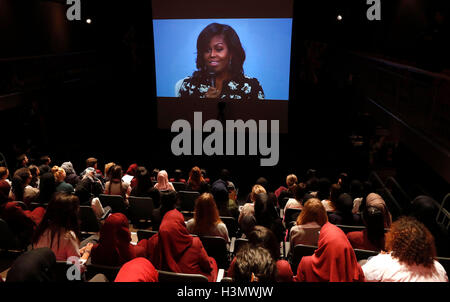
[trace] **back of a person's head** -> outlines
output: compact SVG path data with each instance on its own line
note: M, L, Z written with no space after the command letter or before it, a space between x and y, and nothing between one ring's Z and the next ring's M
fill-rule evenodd
M250 194L250 198L251 202L254 202L256 198L256 195L259 194L263 193L267 193L266 189L261 185L259 184L255 184L252 188L252 190Z
M301 212L297 218L296 225L303 225L311 222L315 222L322 227L327 221L328 223L328 218L326 210L322 203L319 199L315 198L310 198L304 203L303 208Z
M54 176L56 181L58 182L62 182L65 178L66 174L65 170L58 166L53 166L51 170Z
M294 185L298 183L298 180L296 175L295 174L291 174L286 177L286 183L288 187L292 187Z
M330 188L330 196L329 198L333 203L337 203L338 201L339 196L343 193L344 193L342 189L341 185L337 184L332 184Z
M431 197L423 195L419 195L411 203L410 216L414 217L421 222L428 228L433 228L436 224L437 205L436 207L437 202Z
M0 179L1 179L7 175L9 174L9 172L7 168L3 166L0 166Z
M197 233L208 231L213 226L220 222L219 213L214 199L212 194L208 193L204 193L198 197L195 202L194 215L195 224L194 228L194 232Z
M11 187L9 183L7 181L0 179L0 206L8 202L8 198Z
M191 170L189 174L189 182L192 182L196 184L200 182L203 177L201 171L201 170L198 166L194 166Z
M321 200L327 199L330 197L330 193L331 183L328 178L320 178L318 181L318 190L317 197Z
M264 177L259 177L256 182L256 185L260 185L261 186L267 191L269 191L269 184L268 180Z
M257 223L257 224L266 223L268 218L267 216L268 212L268 194L266 193L260 193L255 195L254 210L255 216Z
M349 193L349 178L347 173L343 172L338 175L338 179L337 182L341 187L343 193Z
M268 228L263 226L257 225L253 229L248 235L248 239L251 246L257 247L260 246L266 248L271 254L274 259L278 259L280 256L280 246L278 240L273 232Z
M236 256L236 260L234 269L233 280L236 282L276 282L277 270L276 262L273 258L268 250L262 247L251 247L248 245L244 245L239 250Z
M6 277L6 282L50 282L56 280L56 256L50 248L46 247L39 248L30 250L20 255L12 264Z
M56 191L56 181L54 175L50 172L46 172L40 176L39 189L39 195L38 200L42 203L48 203L52 199L53 195Z
M57 232L61 229L73 231L78 235L79 231L79 222L78 218L79 204L79 199L76 195L63 192L58 192L53 195L53 199L49 202L45 213L41 223L37 227L34 238L34 242L37 242L42 234L44 233L47 228Z
M366 207L362 213L362 219L367 229L367 233L369 241L381 250L384 250L384 235L385 231L384 226L384 216L383 212L379 209L375 207Z
M50 166L49 166L45 164L39 166L40 173L41 175L47 172L50 172L51 169Z
M181 179L183 175L183 171L180 169L175 169L174 172L173 177L174 175L174 179L178 181L179 180Z
M230 181L230 173L228 169L223 169L220 171L219 178L220 179L221 179L227 182L228 181Z
M86 162L86 167L95 167L95 166L98 162L98 160L96 158L92 157L91 157L87 159Z
M104 168L105 177L110 178L111 176L111 168L116 165L114 162L110 162L106 164L105 165L105 170Z
M405 263L409 265L422 265L426 267L431 267L436 256L436 250L433 236L427 228L419 221L412 217L402 216L392 223L390 230L387 232L385 246L386 251L391 253L393 257L398 259L401 263Z
M349 193L352 197L353 199L358 198L362 198L364 195L364 188L362 183L361 182L361 181L355 179L351 181L349 189ZM365 196L367 196L366 194Z
M211 188L211 192L218 207L220 209L228 204L229 196L228 192L227 183L222 180L218 180L213 183Z
M136 178L137 180L137 190L141 192L145 192L149 190L152 186L150 175L150 174L146 168L142 166L140 166L139 168L138 166Z
M307 187L305 183L298 183L293 189L294 197L296 200L303 203L303 199L305 195L308 191L307 192Z
M349 194L345 193L341 193L334 202L335 206L336 206L336 210L343 214L351 214L352 212L353 205L353 201L352 197Z
M44 155L40 157L39 161L39 165L50 165L51 161L50 156L46 155Z
M110 174L111 180L121 180L121 179L123 175L123 171L121 166L119 165L114 165L110 170Z
M27 182L27 180L32 178L31 174L28 168L18 168L20 169L16 170L13 176L12 181L12 191L15 195L16 199L16 201L23 201L23 195L25 186Z
M175 192L173 191L167 191L165 192L160 192L160 196L161 206L165 211L169 211L175 208L177 200L177 197Z

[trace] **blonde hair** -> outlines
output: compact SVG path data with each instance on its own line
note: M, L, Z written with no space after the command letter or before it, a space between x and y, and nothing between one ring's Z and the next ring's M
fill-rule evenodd
M253 203L255 200L257 195L261 193L267 193L263 186L257 184L252 187L252 191L250 195L250 199Z
M291 174L286 177L286 183L288 186L289 187L293 186L293 185L297 184L298 180L296 175L295 174Z
M302 210L300 214L297 219L296 224L301 225L311 222L315 222L322 226L327 222L328 222L328 218L327 213L325 208L319 199L315 198L310 198L304 205Z
M65 177L66 177L66 173L64 169L58 166L53 166L51 170L52 174L54 175L55 179L56 182L60 182L64 181Z
M114 162L110 162L110 163L105 164L104 175L107 176L108 176L108 174L111 168L112 167L116 165Z

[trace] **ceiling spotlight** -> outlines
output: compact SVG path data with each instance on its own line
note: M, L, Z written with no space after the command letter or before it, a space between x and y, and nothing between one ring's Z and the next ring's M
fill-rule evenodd
M92 20L90 19L86 19L86 23L91 24Z
M344 18L340 15L338 15L337 18L338 21L340 21Z

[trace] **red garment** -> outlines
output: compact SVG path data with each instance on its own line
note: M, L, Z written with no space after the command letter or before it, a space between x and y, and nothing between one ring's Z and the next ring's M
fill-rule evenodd
M169 181L172 182L179 182L186 183L186 180L182 178L181 178L177 180L174 179L176 178L170 178Z
M286 191L289 189L283 186L280 186L274 193L277 198L279 198L279 197L281 193L281 192Z
M0 214L0 217L5 220L9 224L17 224L28 225L30 219L36 227L41 221L45 213L45 209L42 207L38 207L31 211L22 209L17 202L7 202Z
M129 229L129 225L127 217L121 213L113 213L106 220L100 231L100 239L99 244L94 245L91 252L92 263L113 266L119 266L139 256L145 256L145 250L141 247L130 245L131 237Z
M328 222L321 227L317 249L312 256L304 256L299 264L295 281L304 282L364 282L364 274L357 260L354 252L344 232L340 228Z
M133 164L131 164L128 169L127 168L126 174L133 176L136 176L137 171L138 167L139 166L135 163Z
M293 280L293 273L290 265L288 261L284 260L279 260L276 262L277 270L277 282L292 282ZM234 268L236 260L236 256L232 261L227 272L227 276L232 278L234 273Z
M138 180L135 176L131 181L130 186L132 187L130 188L134 188L136 187L138 183Z
M351 232L347 233L347 237L349 241L353 248L360 249L371 250L376 251L380 251L380 249L370 242L367 235L367 230L361 230L363 231L359 231ZM384 246L384 239L382 245Z
M142 257L138 257L124 264L121 268L114 281L115 282L158 282L158 273L157 271L150 261Z
M137 246L146 246L147 258L154 264L157 269L180 273L201 274L206 276L210 282L214 282L217 278L218 268L216 262L213 258L208 256L202 244L201 240L197 237L192 237L185 226L184 217L178 210L174 209L166 213L159 228L159 233L153 236L148 240L141 240Z

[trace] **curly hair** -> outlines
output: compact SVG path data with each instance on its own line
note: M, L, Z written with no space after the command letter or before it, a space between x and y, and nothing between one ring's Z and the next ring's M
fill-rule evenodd
M277 277L277 269L276 262L273 258L268 250L260 246L256 247L252 247L248 244L246 244L237 251L233 280L236 282L248 282L252 281L265 282L275 282Z
M409 265L422 265L426 267L431 267L436 256L434 238L427 228L419 221L412 217L402 216L392 224L390 231L386 234L385 251L391 252L393 257L399 259L400 262L403 262Z

